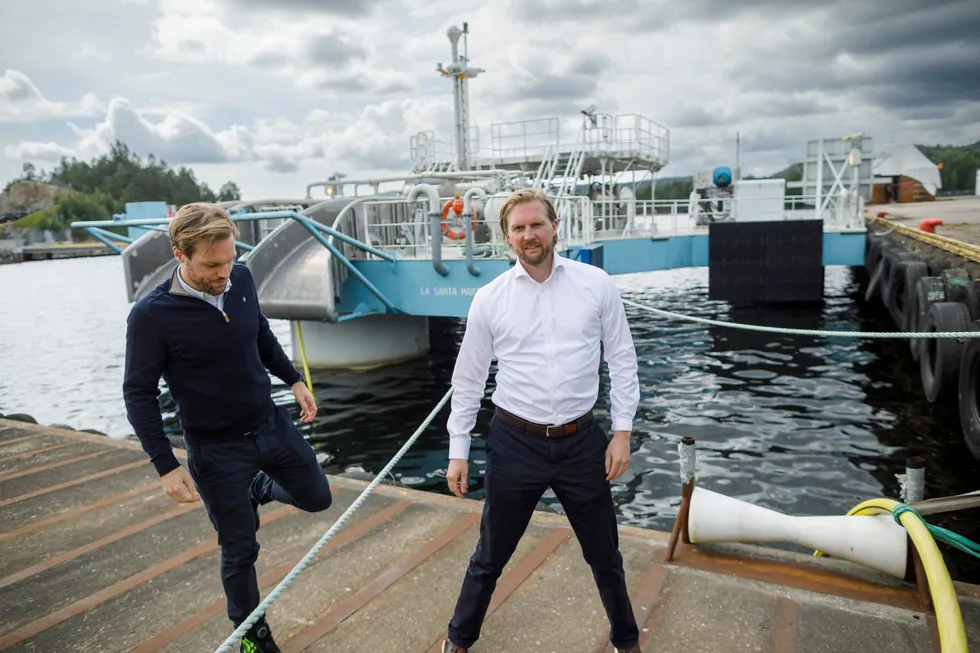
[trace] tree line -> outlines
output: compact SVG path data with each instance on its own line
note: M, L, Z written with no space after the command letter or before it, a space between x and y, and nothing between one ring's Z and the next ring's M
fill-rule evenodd
M238 185L229 180L215 193L206 182L198 182L193 171L187 167L171 168L166 161L149 154L145 162L122 142L116 141L107 153L89 162L63 158L53 170L39 172L31 162L24 163L21 177L8 183L4 191L8 193L17 182L39 182L56 187L61 191L53 196L54 204L37 211L15 222L16 226L44 229L63 230L73 221L110 220L113 214L124 212L126 203L152 200L161 201L177 206L196 201L214 202L242 199ZM924 155L939 166L943 192L972 191L980 164L980 141L968 146L917 145ZM656 197L660 199L686 199L694 188L690 176L656 181ZM795 164L768 177L797 181L802 178L800 164ZM650 199L650 181L637 183L636 199ZM788 195L799 194L799 188L786 191Z
M940 176L943 191L971 191L975 190L977 172L980 168L980 140L972 145L955 147L938 145L930 146L918 145L918 149L931 161L940 167Z
M967 191L973 192L975 188L977 171L980 170L980 141L970 145L960 146L938 145L915 145L924 155L939 167L942 191L952 193ZM684 177L675 177L656 182L656 198L661 199L686 199L693 190L693 179ZM802 181L802 163L796 163L767 177L746 176L745 179L782 178L789 182ZM637 183L636 193L637 199L650 199L650 181ZM787 196L801 194L801 189L786 189Z
M241 199L239 187L232 180L223 184L216 194L205 182L197 180L193 171L187 167L171 168L166 161L149 154L145 162L122 142L116 141L107 153L89 162L63 158L52 171L40 171L30 162L24 163L21 177L8 183L3 192L10 193L18 182L38 182L56 187L60 190L53 198L54 204L31 214L16 222L15 226L44 229L63 230L74 221L111 220L113 214L124 213L126 202L162 201L176 206L198 201L212 202Z

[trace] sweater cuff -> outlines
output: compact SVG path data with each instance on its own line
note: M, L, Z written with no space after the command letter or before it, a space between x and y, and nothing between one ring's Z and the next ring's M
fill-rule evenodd
M180 466L179 462L171 449L166 449L168 450L151 460L159 476L164 476Z

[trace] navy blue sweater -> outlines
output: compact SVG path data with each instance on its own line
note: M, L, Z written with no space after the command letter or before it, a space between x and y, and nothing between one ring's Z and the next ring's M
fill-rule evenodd
M235 265L231 274L231 287L224 299L224 313L204 300L185 294L176 277L176 268L170 277L133 305L128 320L123 392L129 421L159 475L164 475L179 466L163 427L160 406L158 402L160 377L164 379L177 406L177 414L188 444L238 437L262 424L274 409L268 371L290 386L303 379L283 350L260 309L253 278L245 266Z

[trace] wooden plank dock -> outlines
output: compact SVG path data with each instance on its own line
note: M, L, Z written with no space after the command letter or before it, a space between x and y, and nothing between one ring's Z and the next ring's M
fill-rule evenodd
M179 506L163 495L153 468L136 442L0 419L0 651L213 651L230 633L219 576L219 548L201 503ZM915 588L839 561L755 546L679 547L673 562L664 563L668 533L623 526L620 541L645 651L815 653L920 652L939 651L934 618L919 607ZM284 651L438 652L468 560L477 539L482 503L381 484L269 610L270 625ZM566 519L561 515L538 511L499 584L476 652L538 651L608 653L608 627L591 575ZM368 485L360 480L330 476L336 502L326 513L310 515L276 503L263 507L257 570L263 597L286 575ZM980 652L980 586L956 583L971 649Z

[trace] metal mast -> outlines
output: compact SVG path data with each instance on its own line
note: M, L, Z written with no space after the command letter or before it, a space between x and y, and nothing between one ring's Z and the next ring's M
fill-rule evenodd
M470 156L471 152L469 132L469 101L467 80L476 76L485 70L469 66L467 41L465 37L468 33L468 24L464 22L462 30L455 26L451 26L447 31L447 35L450 41L452 50L452 63L444 69L441 63L437 63L437 71L444 76L451 76L453 81L455 120L455 141L458 169L463 170L470 170ZM461 35L464 35L464 55L459 55L458 48L458 42Z

